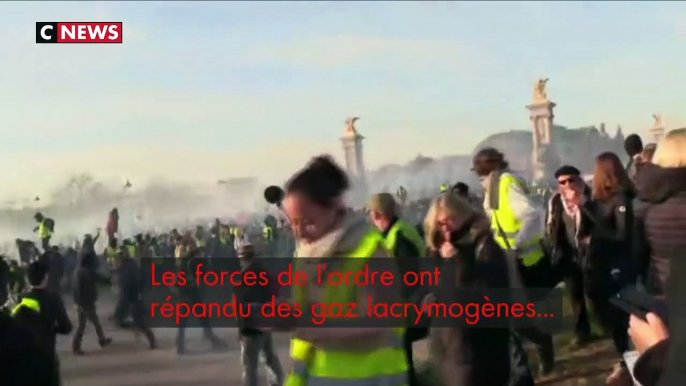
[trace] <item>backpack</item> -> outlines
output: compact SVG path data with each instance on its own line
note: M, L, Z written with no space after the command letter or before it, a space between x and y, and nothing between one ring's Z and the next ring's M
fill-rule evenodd
M54 230L55 224L54 220L50 218L46 218L45 221L45 225L50 231L50 232L54 233Z

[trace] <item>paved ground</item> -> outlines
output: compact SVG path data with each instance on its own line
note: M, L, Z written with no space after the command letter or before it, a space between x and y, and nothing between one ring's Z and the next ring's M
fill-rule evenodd
M160 348L150 351L142 334L137 342L132 332L117 330L105 319L113 311L113 301L107 294L103 294L99 312L106 334L115 340L112 345L104 349L99 348L92 325L87 328L82 348L87 352L86 356L76 357L71 354L71 336L58 338L58 345L64 386L186 386L229 386L240 385L240 352L236 329L219 329L216 333L229 343L229 348L222 352L211 352L208 342L203 342L200 329L189 329L187 336L189 355L179 356L175 353L174 340L176 331L172 329L155 329ZM610 368L616 360L607 341L600 341L580 351L569 351L565 349L568 338L561 334L556 340L558 355L558 370L548 378L539 380L538 385L552 386L601 385ZM285 368L289 368L288 355L288 334L278 334L276 340L279 355ZM421 342L416 346L418 358L426 358L426 346ZM74 307L68 304L72 319L75 320Z

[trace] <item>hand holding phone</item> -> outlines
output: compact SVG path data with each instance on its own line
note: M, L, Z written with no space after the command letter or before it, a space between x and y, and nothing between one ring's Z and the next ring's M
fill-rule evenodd
M639 318L644 321L647 321L647 314L652 312L666 323L668 320L668 310L665 303L646 293L638 291L635 287L626 287L615 296L610 299L610 303L621 309L629 314Z

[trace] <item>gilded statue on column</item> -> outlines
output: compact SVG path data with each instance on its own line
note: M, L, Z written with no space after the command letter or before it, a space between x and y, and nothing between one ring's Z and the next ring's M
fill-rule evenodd
M355 125L356 121L360 119L359 117L349 117L345 122L347 126L346 128L346 132L351 133L357 133L356 130Z
M535 82L534 89L534 101L535 103L542 102L547 102L548 100L546 90L546 86L549 79L545 78L546 79L539 79L539 80Z

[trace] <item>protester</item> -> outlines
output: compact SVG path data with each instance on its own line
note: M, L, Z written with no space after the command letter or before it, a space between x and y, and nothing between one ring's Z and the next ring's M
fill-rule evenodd
M119 297L114 319L120 327L127 328L132 328L143 333L148 341L150 349L156 349L156 340L152 331L148 326L146 318L146 311L141 297L143 282L141 276L140 268L135 260L129 256L123 247L119 253L116 266L118 274L119 286ZM133 320L133 326L126 323L125 319L130 313Z
M63 257L59 252L59 248L56 246L52 246L38 258L49 268L47 289L55 293L61 293L61 287L62 279L64 275L65 265Z
M312 159L308 165L293 176L286 185L283 207L292 224L294 235L299 240L295 262L319 258L334 265L343 264L337 269L346 271L346 264L356 264L371 258L389 258L383 247L383 238L366 220L364 215L348 211L342 196L350 186L346 174L327 156L320 156ZM300 326L295 328L294 336L291 342L291 355L294 365L286 382L287 386L336 383L401 386L408 383L407 362L402 342L403 328L361 326L345 328L337 327L324 328ZM361 300L371 298L373 302L397 302L400 298L400 293L381 286L355 286L356 291L348 291L348 287L326 286L320 287L311 279L306 285L296 287L293 303L310 304L336 299L343 303L353 302L364 304ZM393 261L383 267L393 274ZM351 257L351 259L333 260L334 257Z
M673 386L682 385L686 375L686 324L686 315L684 311L686 307L686 288L683 284L683 278L686 273L686 259L678 258L670 262L671 273L666 279L666 300L669 312L668 320L663 320L655 314L650 313L646 316L646 320L632 316L630 323L629 334L640 356L634 365L634 376L642 386Z
M455 270L455 288L441 288L439 285L454 284L447 280L439 281L438 293L451 294L460 290L473 290L491 288L510 288L509 276L505 253L494 240L490 228L490 223L483 213L473 209L469 202L451 193L440 195L434 201L425 220L426 243L430 250L430 256L441 260L442 273L447 276L446 269ZM509 343L510 331L508 327L498 328L451 327L431 330L431 360L438 369L443 385L490 386L508 385L510 378L510 347ZM436 301L450 303L450 299L437 298Z
M686 128L672 131L662 140L656 151L653 164L645 166L637 178L636 182L639 198L649 204L643 217L639 223L639 235L637 239L644 243L637 247L641 265L647 269L646 278L646 288L652 294L663 297L667 291L666 285L670 272L670 262L683 258L683 252L686 248Z
M369 206L371 221L383 234L386 248L394 258L398 266L399 271L403 276L408 272L420 272L420 258L426 256L426 247L422 238L415 228L407 224L400 218L399 207L391 193L381 193L372 196ZM408 361L409 386L415 386L417 383L413 358L413 343L426 337L428 333L428 327L408 326L404 338L404 347ZM406 302L419 304L423 298L423 292L421 287L404 285L402 295ZM410 314L407 319L412 320L417 318Z
M178 246L176 252L177 253L176 260L178 272L183 272L188 279L186 285L178 285L172 289L177 293L177 301L185 303L190 307L203 302L201 288L194 279L199 261L199 250L191 234L187 232L184 236L178 235L177 240ZM207 318L199 317L198 321L203 330L203 337L211 343L213 349L224 349L227 345L215 335L211 327ZM180 318L177 330L176 343L176 350L178 355L186 355L185 334L189 321L189 317Z
M283 384L284 376L280 361L275 351L272 333L267 331L263 331L243 319L239 319L239 336L241 344L241 355L243 370L243 386L258 386L258 366L261 355L267 368L269 385L279 386ZM239 304L246 305L254 304L259 305L270 303L277 294L272 283L266 285L240 286L234 287L234 291ZM254 272L257 278L264 273L270 274L261 263L255 257L255 248L250 244L243 244L238 251L238 256L242 268L241 273ZM269 278L274 282L276 278Z
M111 240L115 238L118 231L119 219L119 215L118 210L115 206L109 213L108 218L106 225L106 232L108 239L108 244L111 244Z
M67 335L72 331L73 326L68 316L63 302L59 294L52 291L48 288L50 267L43 261L39 260L30 264L26 272L31 288L29 292L22 297L20 302L12 312L13 316L21 325L30 329L36 341L45 352L50 353L54 362L55 377L59 380L59 362L56 350L56 334Z
M590 222L588 218L577 204L573 203L571 198L575 193L577 189L582 191L586 200L591 199L591 190L585 183L581 177L581 172L573 166L566 165L559 168L554 175L558 182L558 191L553 194L548 202L548 207L546 223L546 235L545 242L556 271L565 283L565 287L571 302L575 321L573 346L581 346L588 342L591 336L591 331L585 299L584 283L581 263L586 258L588 241L584 238L588 237Z
M44 252L48 251L50 247L50 240L54 231L55 223L53 219L45 217L41 212L37 212L34 217L34 218L38 224L33 231L38 232L41 240L41 245Z
M596 159L596 167L593 179L592 200L586 200L582 187L577 186L568 199L571 203L580 207L591 223L589 247L589 253L582 266L585 274L585 289L593 310L593 316L597 319L605 334L612 336L615 348L620 356L628 349L628 315L609 303L609 299L625 286L636 282L636 264L633 258L632 244L635 231L634 225L633 200L635 193L634 186L616 154L607 152L600 154ZM615 368L606 381L608 385L624 385L630 375L623 360Z
M0 312L0 386L60 386L58 365L54 359L53 352L47 351L37 340L30 329L21 325L19 321L7 314Z
M77 306L77 327L72 340L72 351L77 355L83 355L84 351L82 350L81 345L87 322L90 321L93 325L96 331L100 346L104 348L112 342L112 339L105 336L97 314L96 305L98 294L97 288L98 268L98 258L94 251L94 240L91 235L86 235L83 244L81 254L79 258L74 285L74 302Z
M507 251L508 257L516 261L517 269L516 278L521 277L522 283L512 283L516 288L523 284L526 288L551 288L557 284L548 259L543 248L543 215L532 200L525 180L511 171L503 153L493 148L487 148L479 151L473 158L473 170L480 179L485 191L484 208L488 214L496 242ZM513 356L517 358L513 363L520 363L526 355L519 348L519 337L525 338L535 344L539 355L539 374L548 375L554 369L555 357L552 335L541 331L535 327L515 328L516 335ZM523 364L518 372L524 376L525 371Z

